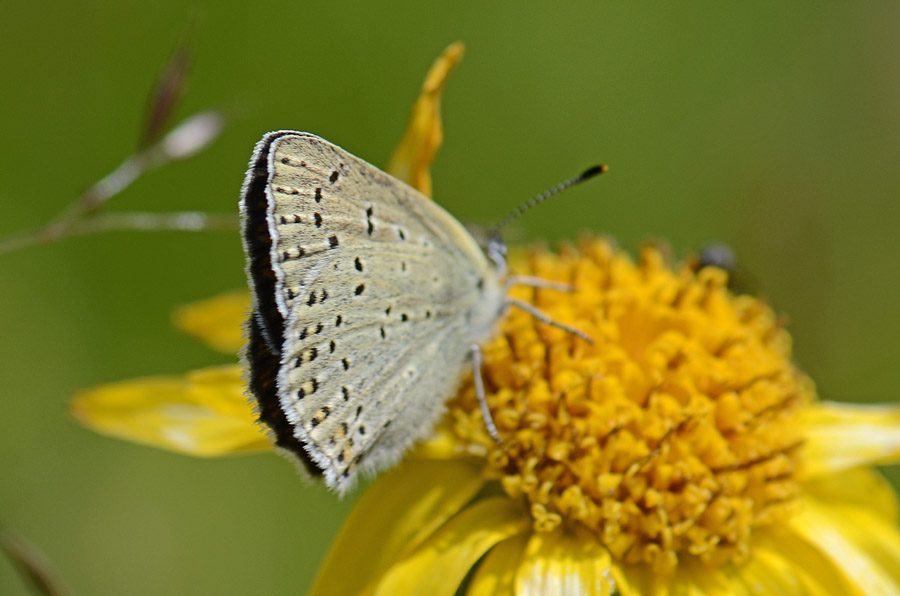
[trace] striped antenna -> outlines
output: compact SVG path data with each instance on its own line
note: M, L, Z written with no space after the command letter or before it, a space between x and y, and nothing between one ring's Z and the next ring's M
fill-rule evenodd
M596 165L589 168L576 177L563 182L552 188L534 197L517 207L507 215L496 225L491 229L490 237L499 237L501 230L514 220L526 212L544 201L568 188L579 184L608 171L607 165Z

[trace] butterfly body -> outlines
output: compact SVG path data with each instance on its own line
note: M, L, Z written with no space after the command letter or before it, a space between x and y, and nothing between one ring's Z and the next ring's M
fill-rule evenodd
M499 271L461 224L428 197L333 144L307 132L279 131L267 134L256 146L242 191L241 206L243 243L248 257L247 273L253 296L253 311L248 322L248 344L244 355L249 371L249 390L257 402L260 420L268 426L277 445L300 461L309 472L323 475L328 486L342 492L351 486L359 470L375 471L395 463L410 445L430 432L467 368L471 346L489 338L504 307L504 295Z

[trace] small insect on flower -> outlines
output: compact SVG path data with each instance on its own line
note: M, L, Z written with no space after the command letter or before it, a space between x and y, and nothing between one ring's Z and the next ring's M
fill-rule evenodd
M260 420L268 426L278 447L294 456L310 474L323 475L328 486L343 492L352 485L358 470L377 471L396 462L411 444L427 435L445 410L444 403L457 387L470 360L479 368L478 344L490 337L507 306L517 305L550 324L578 332L544 316L526 303L505 296L511 284L550 285L534 279L512 278L505 280L505 251L497 229L485 251L453 217L425 195L327 141L309 133L278 131L266 134L257 145L246 176L241 199L242 230L253 305L244 357L249 369L249 387L258 404ZM605 171L601 165L526 204L512 216L559 190ZM490 417L484 417L490 431L498 439Z

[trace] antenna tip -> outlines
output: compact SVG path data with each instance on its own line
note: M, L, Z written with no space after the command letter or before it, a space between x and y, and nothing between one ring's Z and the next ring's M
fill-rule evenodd
M609 168L605 165L596 165L589 168L582 173L580 177L581 180L586 180L593 177L603 173L607 172Z

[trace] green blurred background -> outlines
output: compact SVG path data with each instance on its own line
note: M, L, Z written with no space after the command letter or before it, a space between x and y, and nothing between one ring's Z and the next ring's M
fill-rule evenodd
M860 3L699 3L664 6L648 2L281 2L277 3L87 0L77 3L15 2L5 7L0 44L2 146L0 150L0 235L40 225L135 148L148 90L181 39L188 33L195 51L190 84L177 118L210 107L224 107L232 118L220 141L195 159L149 174L112 202L111 211L201 210L235 214L242 177L254 142L266 131L285 127L311 131L382 167L400 135L426 69L448 42L464 40L467 57L451 78L444 100L446 142L434 167L436 198L463 221L492 222L522 200L600 160L612 166L609 175L570 192L519 223L521 239L572 239L581 228L611 234L632 250L648 238L667 238L680 256L718 239L729 243L778 311L789 316L798 362L816 380L822 398L857 401L894 401L900 396L897 256L900 252L900 41L900 3L889 0ZM67 419L66 400L75 389L137 376L179 372L230 360L175 332L169 321L173 307L244 285L242 250L236 233L129 233L91 236L0 255L0 400L0 520L41 546L80 595L302 594L354 498L339 501L321 487L303 485L288 462L271 455L202 461L96 436ZM0 558L0 594L28 593L8 562Z

